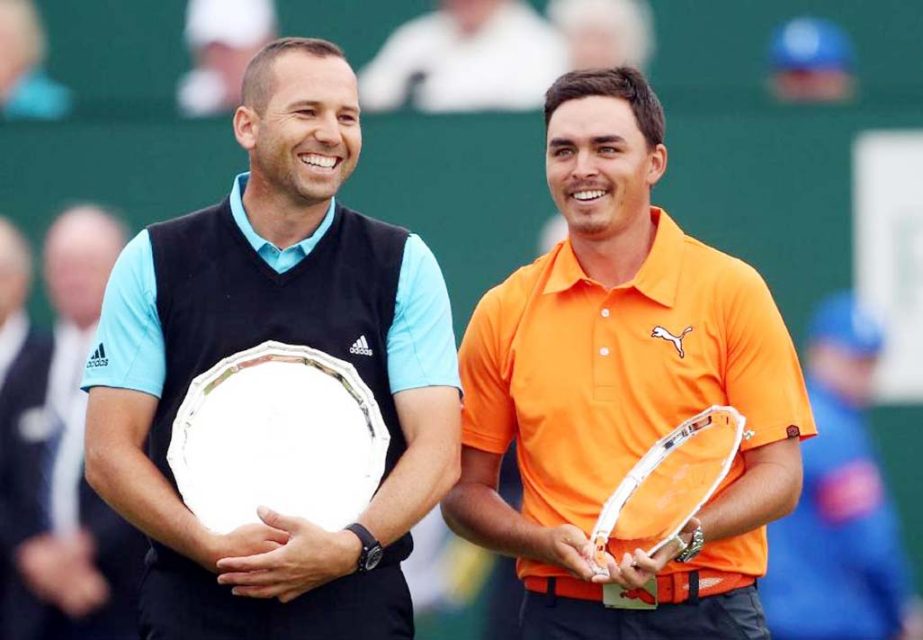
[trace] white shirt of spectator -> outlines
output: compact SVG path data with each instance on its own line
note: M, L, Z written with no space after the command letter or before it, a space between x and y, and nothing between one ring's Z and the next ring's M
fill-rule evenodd
M203 117L217 114L228 110L226 107L227 91L219 74L213 71L205 69L193 69L185 74L179 81L177 92L177 100L181 113L186 117Z
M28 319L23 311L18 311L9 315L0 328L0 388L2 388L9 369L25 342L29 328Z
M63 535L79 530L79 488L83 470L84 452L83 448L87 395L80 388L80 382L96 332L96 325L82 331L73 324L61 322L55 327L54 336L55 340L46 401L46 410L62 423L63 429L51 468L51 484L50 511L52 531Z
M517 1L502 5L477 33L468 35L461 33L449 15L440 10L412 20L395 31L372 62L359 73L360 103L369 111L395 110L407 102L407 93L416 74L423 78L416 90L413 107L424 112L454 112L496 110L526 110L542 108L545 92L557 77L567 70L568 53L562 37L530 6Z

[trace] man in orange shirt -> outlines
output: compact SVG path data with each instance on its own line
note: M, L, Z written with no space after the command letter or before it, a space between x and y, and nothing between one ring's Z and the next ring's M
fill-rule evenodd
M769 638L754 582L766 570L766 523L792 511L801 489L800 439L816 433L794 347L766 285L754 268L686 236L665 211L650 205L650 191L667 169L663 110L641 73L625 68L573 72L560 77L546 94L546 174L552 196L568 224L569 238L483 296L472 318L460 354L465 401L462 478L442 503L445 517L456 533L497 552L518 557L518 573L527 588L521 619L524 638ZM720 489L683 530L684 550L674 541L650 557L641 550L611 560L607 577L595 576L589 560L593 547L587 537L605 500L644 451L676 425L712 405L734 405L748 420L748 433ZM503 502L495 491L501 456L515 438L524 488L522 514ZM604 592L616 592L652 607L653 611L604 607Z

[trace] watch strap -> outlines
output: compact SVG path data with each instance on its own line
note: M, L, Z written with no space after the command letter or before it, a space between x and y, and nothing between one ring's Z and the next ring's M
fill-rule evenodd
M358 573L369 571L375 567L381 559L382 553L382 546L370 531L363 525L357 522L346 525L345 529L351 531L359 538L362 548L358 561Z

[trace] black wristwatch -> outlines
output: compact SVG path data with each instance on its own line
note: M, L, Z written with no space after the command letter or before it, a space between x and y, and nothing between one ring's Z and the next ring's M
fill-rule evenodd
M362 550L359 557L357 570L359 574L370 571L376 567L381 561L383 554L383 549L381 545L368 529L358 523L352 523L344 528L354 533L359 539L362 545Z

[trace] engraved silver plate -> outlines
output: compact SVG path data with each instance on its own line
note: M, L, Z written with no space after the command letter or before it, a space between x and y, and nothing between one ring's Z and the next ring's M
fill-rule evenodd
M211 530L224 534L246 523L258 522L257 507L263 505L284 514L305 518L329 531L338 530L356 519L370 501L383 475L390 436L373 395L352 364L315 349L269 341L224 359L194 379L176 416L167 458L186 506Z

